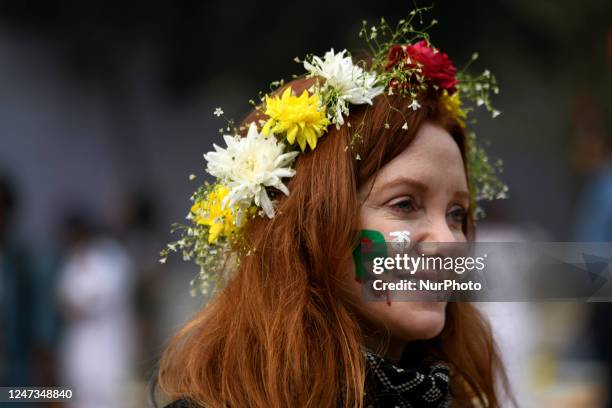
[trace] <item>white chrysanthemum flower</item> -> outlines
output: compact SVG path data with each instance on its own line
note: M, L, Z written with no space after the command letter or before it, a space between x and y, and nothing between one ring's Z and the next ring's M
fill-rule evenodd
M290 166L299 152L295 151L285 153L285 145L273 137L266 137L258 132L255 123L251 123L246 137L223 135L227 148L222 148L214 144L215 151L206 153L204 157L207 162L207 172L216 177L230 190L223 205L238 206L237 213L242 208L247 208L253 204L261 208L270 219L274 216L274 207L266 191L266 187L273 187L288 195L290 190L282 183L283 178L291 177L296 173Z
M336 107L332 107L333 113L331 120L338 127L345 123L343 116L348 116L349 113L348 104L372 104L372 99L383 92L385 86L376 86L377 77L376 74L365 71L360 67L354 64L350 56L345 56L346 49L336 54L332 48L324 56L322 60L319 56L314 56L311 61L304 61L304 68L309 72L309 76L318 76L325 79L325 83L324 87L331 87L337 95Z

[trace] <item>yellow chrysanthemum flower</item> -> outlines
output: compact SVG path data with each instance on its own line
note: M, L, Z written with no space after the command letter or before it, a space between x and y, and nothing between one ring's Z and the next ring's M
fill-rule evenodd
M292 95L292 90L289 86L280 97L275 97L271 98L266 95L266 109L265 113L269 118L262 130L263 134L267 135L271 133L276 134L285 134L289 144L294 144L296 140L303 152L307 142L311 149L315 149L318 139L325 133L326 129L330 122L326 116L325 110L320 104L320 98L318 94L309 95L305 89L299 97Z
M462 102L459 95L459 92L455 92L453 95L449 95L445 89L442 96L442 101L444 108L456 118L461 127L465 128L466 126L465 120L467 119L467 114L462 108Z
M229 193L229 189L222 185L217 185L212 189L204 199L196 200L191 209L196 224L209 226L208 244L216 243L220 236L228 238L235 232L237 228L234 214L230 208L223 208L223 200Z

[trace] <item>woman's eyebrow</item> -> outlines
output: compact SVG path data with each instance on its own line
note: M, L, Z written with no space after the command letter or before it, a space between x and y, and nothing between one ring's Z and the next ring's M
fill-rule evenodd
M392 188L402 186L409 186L421 193L426 193L429 189L427 185L420 181L407 176L398 176L390 179L381 183L375 190Z
M459 190L454 193L454 195L455 197L460 200L464 200L469 201L470 199L470 195L468 191L464 190Z

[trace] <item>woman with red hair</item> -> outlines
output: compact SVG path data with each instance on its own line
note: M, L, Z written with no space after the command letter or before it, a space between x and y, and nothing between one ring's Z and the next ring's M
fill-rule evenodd
M481 157L466 129L466 113L459 95L475 99L475 104L490 107L487 91L496 91L495 79L487 72L463 82L447 55L435 49L421 32L411 31L418 11L399 23L391 42L381 40L388 26L363 27L362 34L369 42L376 37L378 46L368 64L353 64L351 56L331 50L324 58L312 57L303 62L308 75L281 86L248 116L233 136L225 136L226 146L206 155L208 171L218 181L195 192L190 225L181 241L171 247L199 264L204 289L214 284L217 295L176 334L163 355L158 378L162 389L175 401L169 407L392 407L499 406L503 371L488 324L474 306L467 302L418 301L410 302L377 302L364 299L352 254L359 243L361 230L377 230L388 242L400 230L409 242L465 242L474 238L475 192L485 178L470 174L470 158Z

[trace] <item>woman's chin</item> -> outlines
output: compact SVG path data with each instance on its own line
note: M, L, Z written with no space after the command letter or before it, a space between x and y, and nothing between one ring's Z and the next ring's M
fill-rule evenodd
M425 340L433 338L440 334L443 329L445 324L446 306L446 302L396 302L389 307L389 309L395 308L395 311L389 311L391 330L396 336L406 341Z

